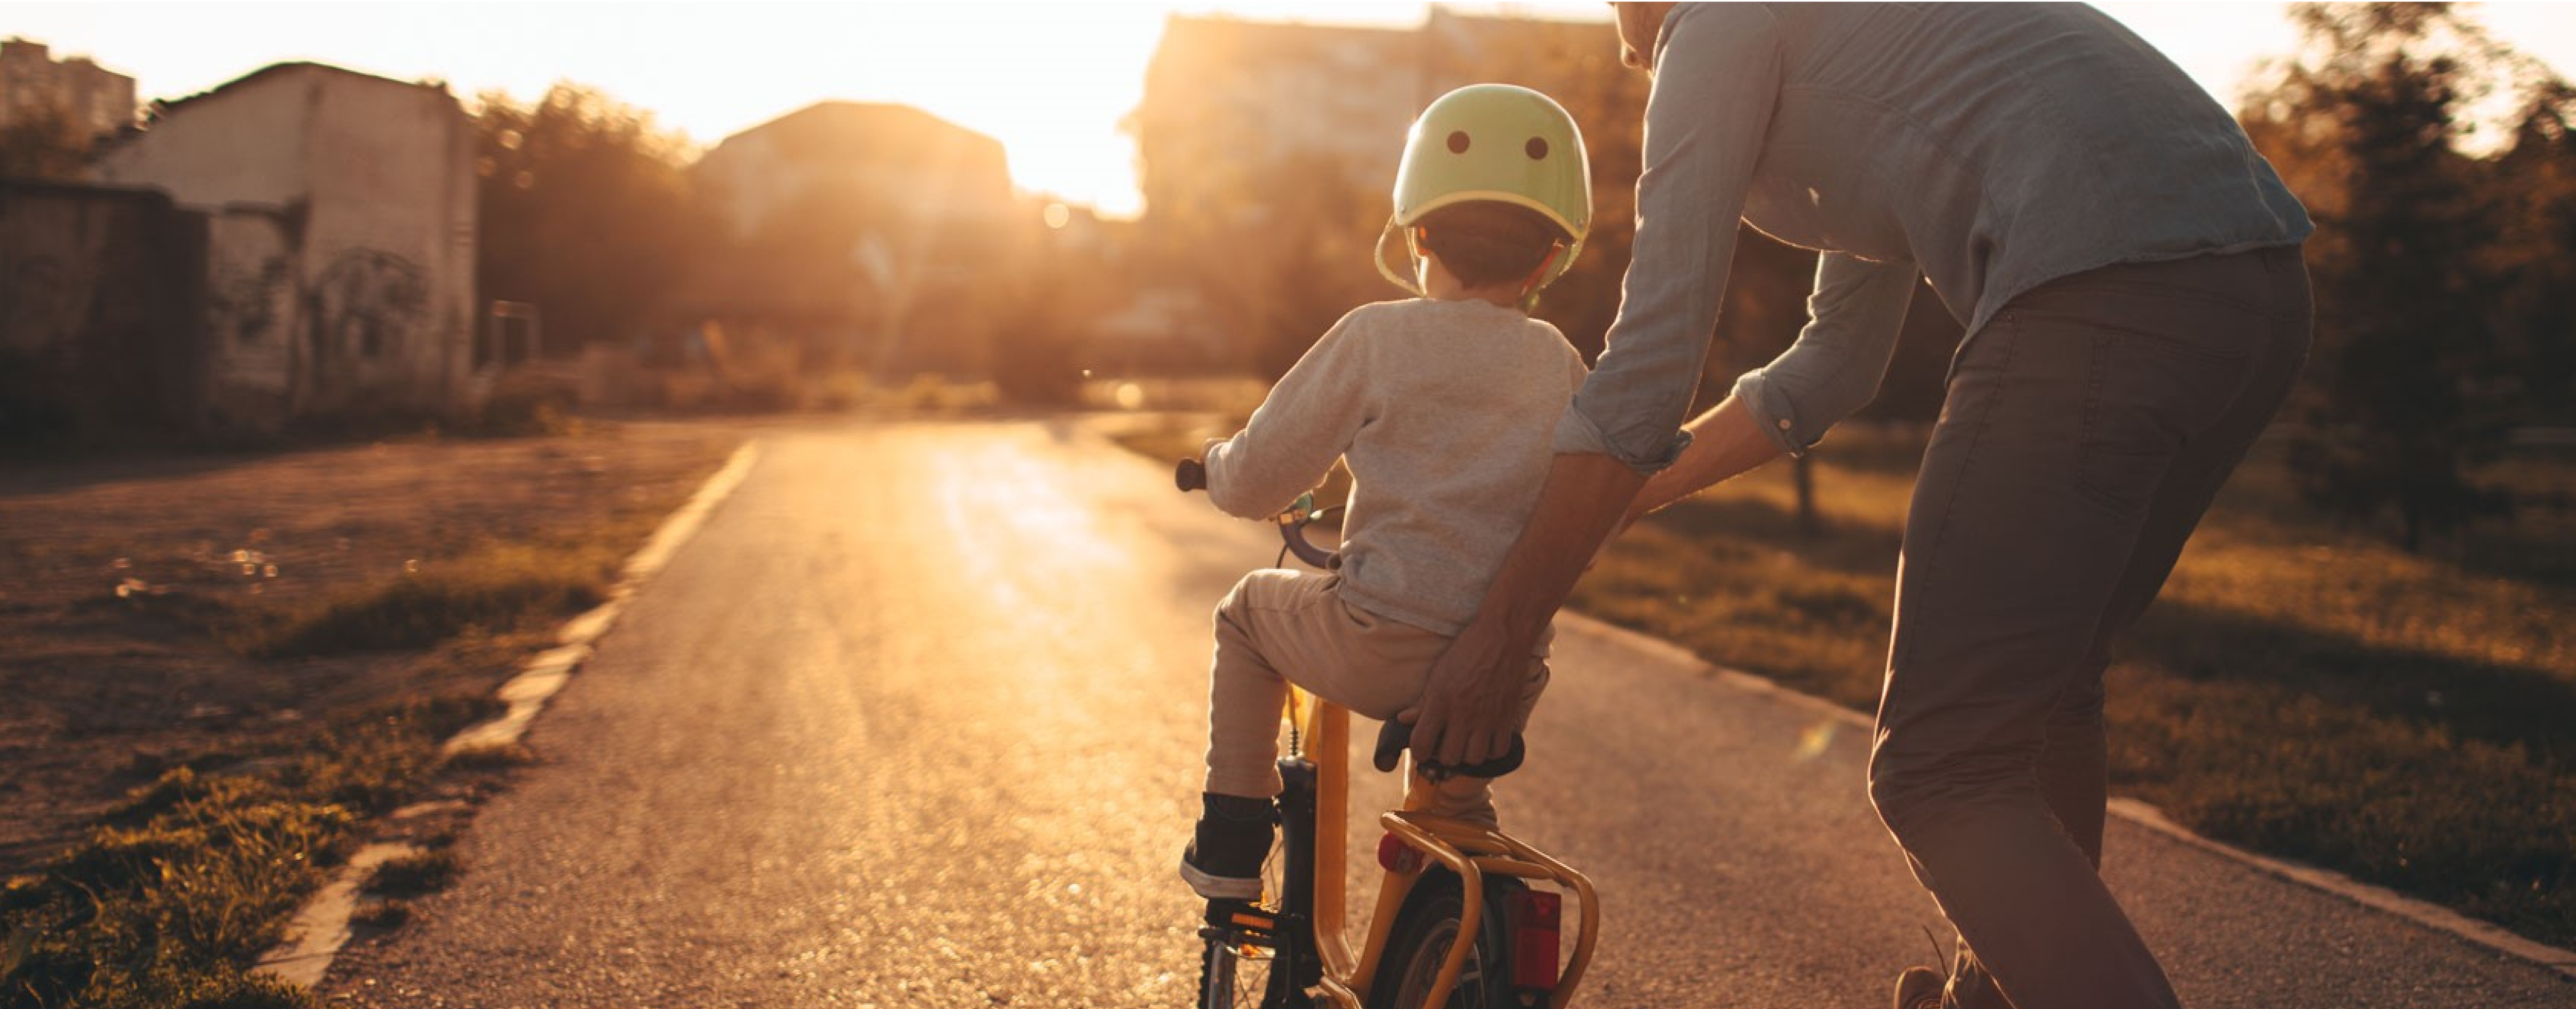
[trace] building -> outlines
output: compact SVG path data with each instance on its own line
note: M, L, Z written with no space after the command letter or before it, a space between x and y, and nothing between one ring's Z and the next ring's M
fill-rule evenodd
M1247 173L1294 164L1299 172L1328 167L1364 189L1389 189L1412 118L1434 98L1461 85L1486 81L1520 83L1551 91L1544 72L1520 66L1526 54L1590 54L1599 73L1618 73L1616 31L1606 23L1461 15L1435 5L1423 25L1411 28L1378 28L1250 21L1220 16L1171 15L1148 69L1143 99L1125 123L1138 142L1147 218L1241 217L1260 213L1246 195L1260 190Z
M443 86L399 82L311 62L270 66L209 91L160 105L151 124L103 144L91 170L97 183L162 190L181 208L207 216L204 348L207 423L215 427L274 428L294 419L373 412L460 412L473 406L476 203L473 123Z
M134 78L101 68L85 56L54 61L47 45L15 37L0 41L0 125L14 124L54 109L67 114L92 133L112 133L134 124L137 105Z
M913 369L981 371L992 324L972 289L1015 261L1041 227L1039 208L1015 197L1001 143L909 106L835 101L818 103L728 137L693 165L692 177L730 228L742 254L702 279L707 288L693 299L705 315L788 335L818 364L848 364L881 373Z
M702 157L692 169L702 184L709 186L738 237L754 238L820 205L874 212L908 223L991 224L1018 214L1002 144L911 106L827 100L729 136Z
M205 216L176 209L167 195L156 191L23 180L0 180L0 439L156 436L192 428L202 407L203 371L199 333L206 226Z

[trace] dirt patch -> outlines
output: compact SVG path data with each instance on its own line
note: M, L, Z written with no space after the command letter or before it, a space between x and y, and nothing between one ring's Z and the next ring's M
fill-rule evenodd
M264 632L403 588L427 575L451 592L478 565L533 545L612 565L697 486L746 435L740 425L600 424L577 436L489 440L425 439L274 454L127 459L0 468L0 699L0 855L0 878L25 871L65 847L132 789L179 765L215 769L315 724L415 697L491 690L543 634L543 627L474 625L413 650L278 649Z

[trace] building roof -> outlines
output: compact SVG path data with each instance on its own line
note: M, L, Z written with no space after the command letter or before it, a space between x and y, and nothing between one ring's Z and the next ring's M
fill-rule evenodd
M446 96L447 90L443 83L423 82L405 82L314 61L288 61L269 65L204 91L179 98L153 102L158 114L166 114L188 104L257 82L305 71L316 72L355 80L430 90Z
M718 145L718 150L738 139L759 136L781 156L795 161L834 160L885 165L936 166L986 162L999 167L1005 162L1001 142L908 105L837 101L818 102L732 135Z

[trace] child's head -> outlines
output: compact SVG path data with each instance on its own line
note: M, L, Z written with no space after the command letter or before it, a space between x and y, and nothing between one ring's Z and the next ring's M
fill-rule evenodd
M1587 157L1579 129L1561 106L1537 91L1511 85L1485 84L1459 88L1432 102L1412 126L1397 177L1388 233L1403 232L1409 249L1430 255L1469 288L1517 284L1517 296L1526 299L1563 272L1579 251L1591 214ZM1382 235L1378 266L1385 277L1418 294L1423 288L1385 263Z
M1542 216L1524 207L1490 200L1449 204L1423 215L1411 230L1414 247L1427 258L1433 259L1468 289L1533 286L1543 265L1568 239Z

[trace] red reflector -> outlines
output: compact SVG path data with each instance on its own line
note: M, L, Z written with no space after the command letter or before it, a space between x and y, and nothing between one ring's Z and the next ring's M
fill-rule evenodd
M1388 872L1409 875L1421 871L1426 863L1426 855L1390 833L1382 836L1377 852L1379 865Z
M1506 910L1512 945L1512 983L1519 988L1553 991L1558 981L1559 924L1561 915L1561 896L1555 892L1528 890L1513 894Z

